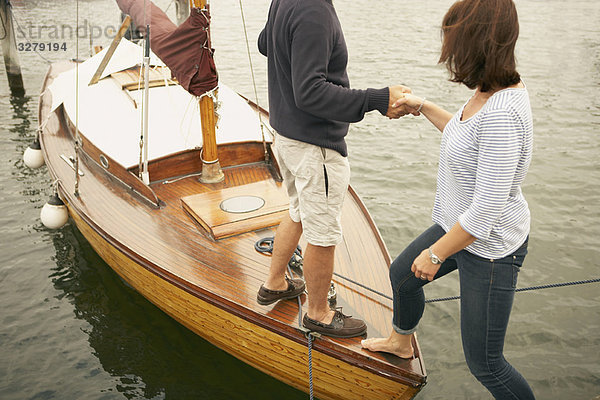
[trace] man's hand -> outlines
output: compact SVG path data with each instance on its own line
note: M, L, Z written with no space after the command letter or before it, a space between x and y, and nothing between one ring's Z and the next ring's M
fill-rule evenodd
M389 93L390 95L389 100L388 111L386 115L388 117L391 119L397 119L411 112L409 107L395 105L398 101L404 98L406 94L411 94L411 89L402 85L397 85L389 87Z

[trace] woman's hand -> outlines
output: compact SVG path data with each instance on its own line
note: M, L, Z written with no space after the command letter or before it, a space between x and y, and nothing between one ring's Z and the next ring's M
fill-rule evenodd
M417 116L421 115L419 111L416 111L420 108L424 101L425 100L411 93L404 93L401 97L392 104L392 109L403 109L407 113L413 114L413 115Z
M411 93L403 93L389 108L393 113L400 109L407 114L409 113L416 116L422 114L442 133L447 124L451 119L453 115L447 111L438 106L434 103L424 98L418 97Z
M424 249L420 254L413 262L411 270L415 275L415 277L423 280L427 280L432 281L435 275L438 271L441 265L439 264L433 264L429 255L428 249Z

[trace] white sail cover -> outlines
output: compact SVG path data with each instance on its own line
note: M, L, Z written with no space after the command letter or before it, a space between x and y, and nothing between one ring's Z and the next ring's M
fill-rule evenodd
M108 156L127 168L137 165L139 161L143 90L124 90L117 81L108 75L139 65L142 59L142 48L123 38L117 48L98 83L90 86L88 84L105 54L106 49L80 64L77 73L75 68L59 75L48 88L52 94L52 109L63 104L70 119L74 123L78 120L79 129L82 134ZM178 85L150 88L148 147L150 160L185 150L202 147L201 125L197 99ZM220 84L218 94L219 106L217 110L219 118L216 134L217 144L245 141L262 141L259 117L245 100L226 86ZM164 65L155 55L151 53L151 66ZM79 104L79 115L76 119L77 100ZM77 97L77 76L79 81ZM269 134L267 140L272 141Z

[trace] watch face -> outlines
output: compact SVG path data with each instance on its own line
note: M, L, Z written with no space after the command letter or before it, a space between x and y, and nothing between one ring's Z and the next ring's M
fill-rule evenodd
M435 264L440 264L442 263L440 259L431 251L431 248L429 248L429 255L432 263Z

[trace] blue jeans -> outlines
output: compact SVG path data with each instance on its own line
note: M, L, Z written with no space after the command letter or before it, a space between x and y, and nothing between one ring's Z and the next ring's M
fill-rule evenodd
M503 258L492 260L479 257L463 250L448 258L441 266L434 278L435 280L457 269L459 273L460 283L461 330L464 354L470 371L492 394L497 399L534 399L533 393L524 377L506 361L503 355L504 340L511 310L517 281L517 275L527 253L527 240L523 245L512 254ZM425 307L425 299L422 287L430 282L416 278L411 270L412 263L419 254L438 240L446 233L439 225L433 225L412 242L394 261L390 268L390 277L392 284L394 300L393 324L395 331L401 334L410 334L415 331Z

